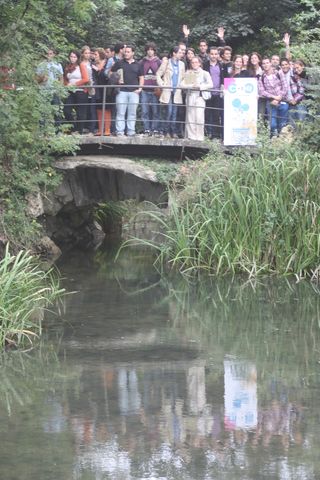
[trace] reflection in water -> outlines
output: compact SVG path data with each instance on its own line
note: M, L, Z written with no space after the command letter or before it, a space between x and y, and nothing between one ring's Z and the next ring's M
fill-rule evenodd
M224 479L316 479L320 468L318 441L320 433L319 329L320 295L308 284L294 285L273 279L247 288L240 280L225 279L194 287L175 281L165 285L147 263L142 269L141 255L123 258L115 266L100 253L93 263L88 255L79 266L79 257L70 258L60 268L70 289L79 290L79 294L66 297L65 316L59 320L47 318L47 333L56 350L49 355L10 356L0 364L0 430L3 438L0 452L1 474L4 479L101 480L181 479L185 480ZM63 338L54 341L58 329Z
M138 389L138 383L137 374L135 369L120 368L118 372L119 405L120 413L122 415L134 414L138 414L141 406L141 398Z
M229 430L242 429L251 429L257 426L257 374L255 365L246 362L234 360L224 360L224 377L225 399L225 428Z
M188 396L188 400L189 413L192 415L196 415L203 411L206 403L205 380L205 373L204 362L202 366L193 366L188 368L187 373Z

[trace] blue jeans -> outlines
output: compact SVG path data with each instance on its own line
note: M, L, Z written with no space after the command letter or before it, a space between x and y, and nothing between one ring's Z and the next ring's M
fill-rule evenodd
M126 91L121 91L117 94L116 101L116 130L117 134L124 134L126 125L127 127L127 135L131 136L135 134L136 115L137 109L139 102L139 94L134 92ZM126 113L127 115L127 121L126 118Z
M178 130L179 130L177 123L177 119L178 109L179 105L173 103L173 98L174 94L172 93L170 97L170 101L169 102L166 106L166 120L163 126L163 131L165 134L169 133L174 134L178 134Z
M142 110L141 114L144 127L144 130L153 132L158 130L159 126L159 114L160 110L159 105L159 101L157 97L153 92L149 91L141 91L141 106Z
M269 100L266 107L267 115L270 120L270 125L271 135L275 135L280 133L283 127L288 124L288 116L289 104L285 102L281 102L276 106L272 105Z

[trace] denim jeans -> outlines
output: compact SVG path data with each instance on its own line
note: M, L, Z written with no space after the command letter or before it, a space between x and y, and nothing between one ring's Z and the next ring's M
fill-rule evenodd
M280 133L283 127L288 124L288 116L289 104L285 102L280 102L276 107L269 102L267 104L267 115L270 120L270 125L271 135L275 135Z
M136 115L137 109L139 102L139 94L134 92L126 91L121 91L117 94L116 101L116 130L117 134L125 134L125 128L127 125L127 135L131 136L135 134ZM127 121L126 118L126 113L127 115Z
M159 130L159 114L160 110L158 97L154 93L150 91L142 91L141 96L141 107L142 111L141 113L145 132L146 130L153 132Z
M166 120L163 126L163 131L165 134L169 133L174 134L178 134L178 130L179 130L177 123L177 119L178 109L179 105L173 103L173 98L174 94L172 93L170 97L170 100L168 104L166 104Z

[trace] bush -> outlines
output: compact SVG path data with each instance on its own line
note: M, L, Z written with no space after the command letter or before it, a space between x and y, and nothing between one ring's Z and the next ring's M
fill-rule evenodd
M163 245L152 245L158 249L160 263L167 263L181 272L187 274L203 271L212 274L231 272L245 272L252 276L261 273L276 273L281 274L294 273L300 276L307 274L318 275L320 270L320 204L319 200L320 158L318 153L307 151L296 146L280 145L275 146L270 142L260 147L257 153L252 155L246 150L240 150L231 155L214 152L208 155L204 161L196 163L185 174L183 187L171 189L171 211L169 217L161 216L161 222L165 229Z
M7 346L17 346L26 342L32 343L34 338L38 337L41 333L41 314L46 307L54 302L57 298L63 294L64 290L59 287L59 283L57 279L54 275L52 269L46 272L41 269L36 259L27 252L20 251L16 256L11 255L7 247L4 258L0 262L0 348Z

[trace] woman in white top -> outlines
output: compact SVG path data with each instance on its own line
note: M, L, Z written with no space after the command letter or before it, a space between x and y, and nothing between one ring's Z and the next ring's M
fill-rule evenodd
M250 77L257 77L258 81L262 74L262 70L261 66L262 62L262 58L260 54L256 52L252 52L249 57L249 59L247 67Z
M80 54L76 51L71 51L69 55L69 62L66 66L64 72L64 85L71 87L68 96L65 101L64 112L65 118L68 123L72 123L74 125L73 129L81 134L83 131L87 117L88 89L82 87L89 84L89 78L88 71L84 63L79 64L80 60ZM74 121L73 109L76 113L76 121Z
M90 89L89 87L88 92L88 104L86 116L87 116L87 120L86 127L90 134L94 134L97 130L97 123L96 104L96 100L95 89L91 87L94 83L93 78L91 58L91 51L90 47L86 45L86 46L82 47L81 52L81 61L86 67L88 72Z
M204 141L204 136L205 110L206 101L212 96L209 90L213 88L213 84L211 76L209 72L205 71L201 68L202 63L199 57L196 56L191 59L191 69L187 71L184 78L181 83L181 87L188 87L186 99L186 137L193 140Z

